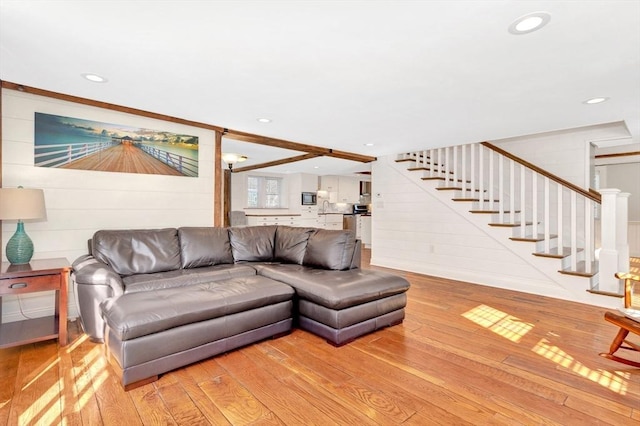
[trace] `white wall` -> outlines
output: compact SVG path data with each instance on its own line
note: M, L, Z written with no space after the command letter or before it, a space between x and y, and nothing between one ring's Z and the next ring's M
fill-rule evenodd
M34 258L65 257L71 262L87 251L87 241L98 229L154 228L188 226L213 226L213 158L215 139L214 132L175 123L146 118L9 90L2 90L2 182L4 187L44 188L47 213L47 221L26 223L25 227L35 246ZM34 166L34 112L40 112L117 124L121 124L199 136L199 177L168 176L46 168ZM3 297L2 322L21 320L19 301L26 315L37 317L53 313L53 294L22 295L19 300L14 297ZM5 262L4 248L16 227L15 221L2 223L2 251ZM69 316L74 318L77 314L73 289L70 288Z
M600 141L629 137L629 132L623 122L618 122L575 129L565 130L492 141L492 143L513 154L584 189L592 187L593 173L591 166L593 162L591 144Z
M640 161L635 162L614 164L610 164L597 167L600 177L600 188L615 188L627 193L631 194L628 200L628 215L629 221L640 221Z

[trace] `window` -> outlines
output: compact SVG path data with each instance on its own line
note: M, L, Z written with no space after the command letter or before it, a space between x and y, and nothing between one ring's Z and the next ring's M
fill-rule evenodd
M248 208L282 208L282 195L283 185L282 178L262 176L248 176L247 181L247 204Z

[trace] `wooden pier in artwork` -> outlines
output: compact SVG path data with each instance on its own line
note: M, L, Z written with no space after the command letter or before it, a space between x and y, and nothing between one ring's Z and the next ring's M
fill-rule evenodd
M174 168L153 157L130 143L125 142L102 151L90 155L61 166L60 168L118 172L149 174L157 174L183 176L184 175Z

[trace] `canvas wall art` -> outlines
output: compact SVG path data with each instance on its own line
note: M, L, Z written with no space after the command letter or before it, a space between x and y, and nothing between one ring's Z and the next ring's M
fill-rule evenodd
M35 112L34 166L70 169L132 173L169 175L198 177L198 137L161 131L54 115Z

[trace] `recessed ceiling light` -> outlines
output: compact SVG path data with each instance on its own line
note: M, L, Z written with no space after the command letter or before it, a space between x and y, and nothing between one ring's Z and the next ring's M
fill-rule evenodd
M273 120L266 118L258 118L257 121L261 123L269 123Z
M319 166L315 166L312 168L316 169L319 169Z
M367 143L363 144L364 146L371 147L375 145L374 143Z
M90 81L98 83L104 83L108 81L107 79L99 75L91 73L85 73L80 75Z
M518 18L509 26L508 30L511 34L518 35L526 34L540 29L550 22L551 17L548 12L533 12Z
M583 101L584 104L590 104L588 105L597 104L607 101L609 98L607 97L596 97L594 98L593 98Z

